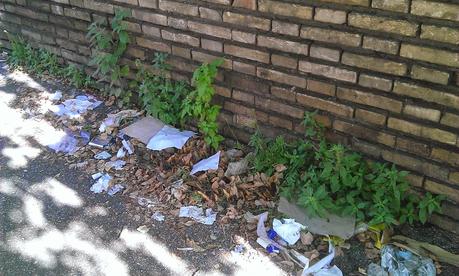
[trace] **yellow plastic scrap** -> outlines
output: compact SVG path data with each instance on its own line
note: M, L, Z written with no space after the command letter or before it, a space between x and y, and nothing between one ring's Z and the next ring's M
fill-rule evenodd
M386 228L385 224L381 223L382 224L373 225L368 227L368 230L373 234L372 237L373 238L375 242L375 246L377 249L381 249L384 244L388 242L385 239L384 230L385 232Z

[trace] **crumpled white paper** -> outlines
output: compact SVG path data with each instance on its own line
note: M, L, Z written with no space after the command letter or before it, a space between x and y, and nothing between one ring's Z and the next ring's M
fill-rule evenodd
M161 212L157 211L150 217L153 219L157 221L161 222L165 220L165 217Z
M104 175L100 176L96 182L96 184L95 182L89 190L95 193L100 193L108 190L109 184L112 178L109 174L102 174Z
M53 105L48 108L58 116L66 116L72 119L79 118L81 114L83 114L89 110L91 110L99 106L103 102L96 100L93 96L87 95L80 95L73 99L69 99L58 105Z
M268 237L266 229L264 224L268 217L268 212L265 212L258 215L257 232L258 237L261 238L266 241L282 250L283 250L285 249L286 248Z
M165 125L158 133L151 138L147 145L147 148L153 150L160 150L172 147L179 149L181 149L183 146L195 133L191 131L181 131L175 128Z
M331 242L329 242L329 255L328 255L310 267L306 266L305 267L301 275L302 276L312 275L315 276L343 276L342 272L336 265L331 267L330 268L330 264L333 260L335 256L335 249Z
M206 159L204 159L193 165L192 172L191 170L190 175L193 175L198 172L202 171L213 170L217 170L219 165L220 155L220 151L217 152L217 153L210 157Z
M95 159L100 160L105 160L111 158L112 155L106 151L101 151L103 152L100 152L94 156Z
M181 207L179 213L179 217L184 217L191 218L196 221L203 224L207 225L211 225L215 222L217 213L215 212L210 208L206 209L205 216L202 208L194 206L184 206L186 207Z
M299 223L295 222L295 220L293 219L283 219L283 222L277 219L273 219L273 230L285 241L290 245L294 245L300 238L300 233L302 229L305 229L305 226L304 226Z
M114 168L116 170L122 170L126 163L126 161L122 160L117 160L115 161L110 161L105 164L105 167L108 169Z
M130 142L128 141L123 139L122 142L123 147L125 148L128 153L129 154L133 154L134 152L133 148Z

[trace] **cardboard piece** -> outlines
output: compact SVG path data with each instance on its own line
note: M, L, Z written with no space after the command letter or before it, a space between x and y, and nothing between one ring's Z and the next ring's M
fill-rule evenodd
M121 134L122 133L131 137L139 140L147 145L151 138L155 135L163 128L165 124L159 120L148 116L143 118L128 126L121 130Z
M325 235L331 235L340 237L344 239L349 239L354 235L355 231L355 217L340 217L333 214L329 214L326 218L314 217L310 217L304 209L295 204L288 202L288 200L281 196L279 203L278 210L291 218L293 218L299 223L305 226L308 231L316 234Z

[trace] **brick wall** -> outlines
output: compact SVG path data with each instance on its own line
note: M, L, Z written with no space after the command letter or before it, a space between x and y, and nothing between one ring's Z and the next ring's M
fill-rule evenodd
M308 1L266 0L118 0L106 1L74 0L0 0L0 25L11 32L21 34L33 43L49 49L70 62L86 64L91 51L85 38L86 29L92 20L110 19L116 7L124 7L132 10L129 26L133 40L123 61L128 64L137 58L149 60L155 50L171 54L170 63L173 67L172 78L188 79L198 64L221 56L226 60L219 76L217 101L224 107L221 118L224 134L246 141L256 124L272 136L281 133L298 136L302 131L300 123L305 110L319 110L318 120L327 126L329 140L344 143L374 159L390 161L412 172L410 179L414 187L448 195L449 201L444 208L446 216L434 216L433 221L443 227L452 230L459 226L459 58L459 1L387 0L312 0ZM2 32L0 41L7 48L8 44Z

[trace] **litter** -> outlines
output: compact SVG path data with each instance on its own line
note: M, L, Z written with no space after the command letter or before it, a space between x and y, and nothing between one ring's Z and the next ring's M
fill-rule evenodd
M409 251L399 249L391 245L387 245L382 248L381 253L381 267L388 271L390 275L397 276L407 276L411 275L426 276L436 276L436 268L432 260L432 259L424 257L418 256Z
M268 253L279 253L280 251L280 249L276 246L272 244L268 241L260 237L256 240L259 245L266 249Z
M114 114L108 114L106 119L103 121L99 128L100 133L101 132L105 132L108 128L113 128L118 127L123 119L129 118L136 117L142 114L144 112L139 112L135 110L123 110L119 112Z
M98 178L97 182L93 184L89 191L91 191L95 193L100 193L108 190L109 184L112 179L112 177L108 174L103 174L102 176Z
M120 132L130 137L135 138L139 140L147 145L151 138L157 134L157 133L166 125L159 120L155 118L147 116L141 119L121 130Z
M126 163L126 161L122 160L117 160L115 161L110 161L105 164L106 169L109 169L114 168L116 170L122 170Z
M304 270L302 272L301 276L311 275L318 276L341 276L343 275L341 271L336 265L331 267L330 268L330 264L333 260L335 256L335 249L332 243L330 241L329 243L329 255L328 255L313 265L309 267L310 266L305 266Z
M99 106L102 102L97 100L92 96L88 95L80 95L73 99L69 99L58 105L53 105L48 108L58 116L65 116L74 119L79 118L81 114L83 114L89 110L92 110Z
M61 152L72 154L76 152L78 148L78 140L71 134L66 132L66 134L57 142L56 143L47 145L49 148L53 149L56 153Z
M244 245L243 244L240 244L236 245L232 251L232 252L237 254L241 254L246 251L246 249Z
M144 234L148 232L149 231L149 227L145 226L147 225L141 225L143 226L139 226L136 230L139 232Z
M103 152L100 152L94 156L95 159L100 160L105 160L111 158L112 155L106 151L101 151Z
M355 217L342 217L332 214L328 214L325 218L316 217L312 217L308 216L306 210L296 205L289 202L282 196L279 201L278 210L291 218L294 218L296 221L305 226L308 231L315 234L337 236L343 239L348 239L354 235L355 231Z
M161 213L162 212L156 211L152 216L151 218L157 221L161 222L165 220L165 216Z
M258 237L261 238L266 241L269 241L270 244L274 245L283 251L284 247L275 241L269 238L265 227L264 224L267 219L268 215L268 212L265 212L258 215L257 232Z
M102 149L107 146L112 142L112 137L103 135L104 136L100 135L96 137L92 139L93 140L89 142L89 145L92 146Z
M195 133L191 131L181 131L175 128L165 125L159 132L150 139L147 145L147 148L153 150L162 150L167 148L174 147L180 150L183 146Z
M119 149L116 156L117 158L121 158L125 157L126 153L123 147Z
M290 245L294 245L300 238L300 233L302 229L305 229L305 226L304 226L299 223L295 222L295 220L293 219L283 219L283 222L277 219L273 219L273 230L285 241Z
M99 178L104 174L100 172L99 173L93 174L91 177L95 180Z
M124 186L120 184L117 184L111 187L110 188L107 193L109 196L113 196L124 189Z
M48 99L52 101L57 101L61 99L62 97L62 91L58 90L56 91L54 92L56 93L50 94L48 95Z
M191 170L190 175L193 175L198 172L202 171L213 170L217 170L219 165L220 155L220 151L217 152L217 153L210 157L206 159L204 159L198 162L197 164L193 165L192 172Z
M154 201L153 201L150 199L142 197L138 197L137 200L138 204L141 206L146 207L150 207L154 205Z
M184 217L191 218L196 221L203 224L207 225L211 225L215 222L217 213L215 212L210 208L206 209L205 216L204 215L203 209L195 206L184 206L186 207L181 207L179 213L179 217Z
M129 154L133 154L134 152L133 148L129 141L127 141L123 139L122 142L123 147L125 148L128 153Z

